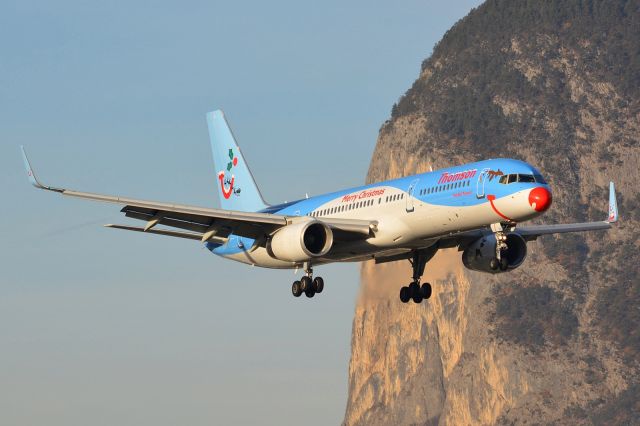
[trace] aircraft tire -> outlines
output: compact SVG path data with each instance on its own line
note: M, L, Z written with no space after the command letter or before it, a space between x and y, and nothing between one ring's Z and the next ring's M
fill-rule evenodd
M292 293L294 297L300 297L303 291L302 292L301 286L301 282L299 281L294 281L292 285Z
M300 281L301 283L301 288L303 292L306 292L310 290L313 290L312 283L313 285L311 278L308 276L303 276Z
M419 284L416 282L412 282L409 286L409 290L411 297L411 298L414 302L418 304L422 302L423 296L422 296Z
M500 260L500 270L502 271L506 271L508 268L508 260L504 257L503 256Z
M315 294L315 293L312 289L310 290L305 291L305 294L307 298L313 298Z
M410 292L409 287L405 286L403 286L400 290L400 299L402 303L408 303L411 298L410 296Z
M496 258L492 258L489 264L490 269L493 271L495 271L499 269L500 265L500 263L498 259Z
M423 298L424 299L426 300L430 298L432 294L432 287L430 283L424 283L421 287L421 291L420 291Z
M322 293L324 286L324 280L320 277L316 277L313 281L313 287L312 285L313 290L317 293Z

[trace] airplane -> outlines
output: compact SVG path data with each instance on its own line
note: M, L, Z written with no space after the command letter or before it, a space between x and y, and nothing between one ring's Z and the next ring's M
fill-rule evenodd
M356 187L270 206L264 200L222 111L217 110L206 114L216 174L215 180L221 208L217 209L96 194L43 185L37 178L22 146L22 155L31 185L68 196L123 205L121 211L127 217L147 222L142 226L107 224L108 228L197 240L212 253L227 259L265 268L302 269L305 275L292 283L292 296L311 298L324 290L324 280L317 275L314 279L312 267L335 262L357 262L371 260L380 263L409 260L412 267L411 282L399 289L401 303L419 303L431 297L432 285L420 282L427 263L440 249L457 248L467 269L495 274L513 270L522 265L527 255L527 244L543 235L609 229L619 219L614 184L610 181L608 217L604 221L564 224L519 226L523 222L537 217L547 211L552 202L551 188L540 172L528 163L513 159L491 159Z

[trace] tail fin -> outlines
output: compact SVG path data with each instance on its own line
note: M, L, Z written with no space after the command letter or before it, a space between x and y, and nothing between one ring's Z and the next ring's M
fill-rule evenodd
M230 128L221 109L207 113L207 120L212 151L216 174L216 187L222 209L256 212L267 207L244 158L237 144Z

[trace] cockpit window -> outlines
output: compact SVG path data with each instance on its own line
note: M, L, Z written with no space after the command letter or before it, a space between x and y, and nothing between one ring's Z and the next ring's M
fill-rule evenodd
M499 178L499 183L504 184L509 184L518 182L523 183L538 183L545 184L547 183L544 179L540 174L510 174L508 175L504 175Z
M518 182L527 183L535 183L534 175L520 174L518 176Z
M546 180L544 179L542 175L538 174L534 174L535 181L538 183L545 184L547 184Z

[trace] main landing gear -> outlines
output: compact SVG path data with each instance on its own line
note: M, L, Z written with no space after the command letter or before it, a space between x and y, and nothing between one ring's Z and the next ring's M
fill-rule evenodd
M307 298L311 298L315 296L316 293L322 293L324 286L324 281L321 277L317 277L313 278L313 272L309 264L305 264L305 275L299 280L294 281L292 285L292 293L294 297L300 297L304 293Z
M400 299L402 303L407 303L411 300L418 304L430 298L432 293L432 287L430 283L424 283L420 286L420 281L425 269L426 264L433 256L437 250L437 247L430 250L417 250L413 252L413 257L409 260L412 266L413 272L412 282L407 286L403 286L400 290Z

